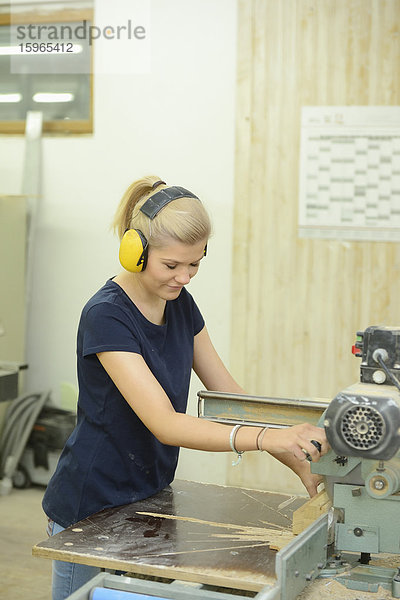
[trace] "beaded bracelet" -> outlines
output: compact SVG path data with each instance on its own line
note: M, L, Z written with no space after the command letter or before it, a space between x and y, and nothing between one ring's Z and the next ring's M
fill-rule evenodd
M242 458L242 453L243 455L244 451L238 451L235 446L235 443L236 435L238 431L242 426L243 425L237 425L231 430L230 437L230 444L231 450L237 454L237 459L233 461L232 462L232 466L234 466L238 465Z
M262 443L264 436L269 427L267 426L262 429L257 436L256 444L259 451L262 452L264 451L262 447Z

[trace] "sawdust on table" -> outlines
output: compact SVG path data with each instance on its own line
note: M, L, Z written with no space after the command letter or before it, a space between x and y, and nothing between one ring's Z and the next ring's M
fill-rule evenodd
M380 587L378 588L378 592L367 592L349 589L337 581L330 579L316 579L305 588L301 594L297 596L297 600L330 600L334 599L347 600L392 600L393 598L390 591Z
M303 592L298 596L297 600L331 600L338 597L342 600L392 600L393 597L390 591L379 586L378 592L368 592L349 589L343 584L330 578L321 578L315 580L307 586ZM372 555L371 560L369 564L373 566L381 566L387 568L395 568L399 567L400 559L399 555L383 553L378 555Z

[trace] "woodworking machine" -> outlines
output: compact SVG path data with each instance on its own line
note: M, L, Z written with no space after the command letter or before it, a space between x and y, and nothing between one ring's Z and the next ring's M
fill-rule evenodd
M312 472L323 475L324 485L332 504L329 513L319 518L276 556L277 589L261 592L256 598L290 600L296 597L308 582L320 577L332 577L349 588L373 592L381 586L389 590L393 597L400 598L400 569L376 565L383 553L393 555L400 554L400 352L400 327L373 327L358 333L352 353L361 358L360 381L340 392L332 401L271 398L219 394L211 392L199 392L199 416L228 423L264 424L273 427L285 427L298 423L295 408L302 407L302 421L315 422L315 415L319 412L318 426L324 427L331 449L318 462L311 465ZM400 564L400 557L390 556L390 564Z
M289 540L275 555L269 538L265 541L272 556L272 570L275 564L276 582L264 586L255 596L255 600L294 600L310 582L312 597L334 597L346 598L346 591L343 587L337 594L329 584L374 593L383 587L396 598L400 597L400 528L400 327L370 327L358 334L352 353L361 358L361 380L340 392L333 400L270 398L205 391L199 392L199 417L226 423L286 427L307 421L325 429L330 445L330 451L310 467L312 471L323 476L325 490L298 508L293 515L301 511L300 527L293 527ZM239 593L233 596L229 590L211 589L202 583L196 589L181 581L173 584L129 578L101 573L71 596L69 600L156 598L172 600L215 600L246 599ZM84 529L77 527L69 535L75 536ZM284 503L300 500L294 496ZM246 469L246 459L239 468ZM269 507L261 501L262 510ZM63 544L73 547L75 541ZM266 519L268 526L275 526ZM119 544L114 541L110 548ZM104 550L96 547L94 551Z
M361 358L360 381L339 393L331 402L318 423L324 427L331 449L319 462L312 464L312 472L324 475L325 486L334 506L334 544L336 553L353 553L350 563L354 564L355 553L359 554L358 564L351 572L339 577L340 581L358 589L369 589L375 582L389 589L394 597L400 598L400 578L398 569L387 569L370 565L371 555L381 553L400 554L400 386L399 380L400 366L400 328L370 327L363 332L359 332L353 350L354 354ZM332 560L327 561L327 573L339 570L348 561Z

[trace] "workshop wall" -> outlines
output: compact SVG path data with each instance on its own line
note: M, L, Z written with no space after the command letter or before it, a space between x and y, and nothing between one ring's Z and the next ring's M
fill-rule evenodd
M214 229L207 256L189 289L196 299L205 317L215 345L225 360L229 361L232 220L233 210L234 116L236 48L236 5L230 0L151 0L151 71L147 74L94 74L94 134L85 136L44 136L43 141L42 195L37 216L33 285L27 335L27 363L26 390L32 392L50 389L58 402L61 381L75 382L75 337L80 312L85 302L107 279L118 272L118 241L109 230L109 225L120 198L128 185L143 174L155 173L167 181L187 187L200 196L211 213ZM0 193L20 193L24 147L24 137L2 135L0 139ZM223 482L225 475L225 456L183 451L179 473L181 477L212 482ZM201 385L196 379L191 386L190 413L196 413L196 393ZM125 0L126 18L135 19L132 0Z
M359 360L350 355L356 332L372 324L398 325L400 318L398 303L400 291L400 249L397 243L323 241L297 238L300 123L301 107L305 105L400 105L400 0L263 0L238 0L238 65L236 139L236 158L232 316L232 367L235 375L248 393L289 397L332 397L344 387L358 380ZM248 453L238 468L228 470L228 483L267 489L302 490L295 478L267 457Z

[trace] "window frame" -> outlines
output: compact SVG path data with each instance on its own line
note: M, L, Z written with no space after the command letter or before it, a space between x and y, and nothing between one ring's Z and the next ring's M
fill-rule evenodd
M91 9L75 9L67 10L63 9L43 13L39 12L24 12L12 14L10 13L0 13L0 27L18 24L37 24L72 22L80 23L85 20L93 24L94 11ZM66 134L86 134L93 133L93 45L91 46L89 84L90 101L89 102L89 119L48 120L50 121L43 120L43 133ZM25 134L25 130L26 120L6 121L0 119L0 134Z

